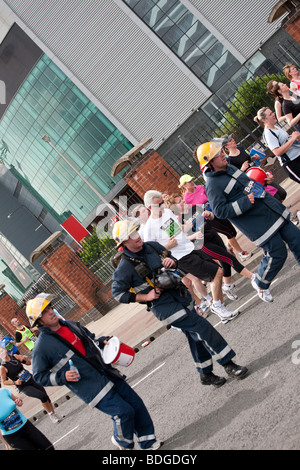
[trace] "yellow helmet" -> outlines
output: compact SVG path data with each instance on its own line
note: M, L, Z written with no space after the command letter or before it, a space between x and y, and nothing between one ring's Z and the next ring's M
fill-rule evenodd
M218 155L222 148L221 139L218 139L218 141L214 141L204 143L199 146L198 147L196 152L198 160L200 164L200 168L203 169L212 159Z
M129 239L130 235L140 228L140 224L137 219L128 219L126 220L120 221L115 223L112 234L113 238L117 244L117 248L118 247L125 241Z
M26 305L26 314L29 320L31 327L35 326L38 319L42 317L42 313L46 307L50 304L54 297L52 294L48 294L42 293L40 297L38 296L33 299L29 300ZM47 296L47 298L44 297Z

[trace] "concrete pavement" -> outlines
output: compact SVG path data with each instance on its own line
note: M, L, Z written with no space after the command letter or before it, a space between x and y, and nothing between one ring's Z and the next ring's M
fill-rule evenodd
M119 337L121 341L135 348L140 349L143 342L155 338L166 331L166 327L154 317L152 313L147 311L145 305L135 304L128 305L120 304L98 320L90 323L85 326L98 337L104 335L113 335ZM287 192L287 197L284 203L289 209L291 213L300 210L300 189L298 184L289 179L285 179L281 184ZM247 251L253 253L253 256L243 263L248 269L253 270L257 267L263 254L261 249L257 247L239 231L237 238L242 248ZM33 422L42 417L44 413L43 409L39 401L25 396L21 394L24 403L21 411ZM56 409L63 402L73 396L67 387L48 387L47 391ZM232 281L235 282L241 276L233 271ZM59 407L57 411L59 414Z

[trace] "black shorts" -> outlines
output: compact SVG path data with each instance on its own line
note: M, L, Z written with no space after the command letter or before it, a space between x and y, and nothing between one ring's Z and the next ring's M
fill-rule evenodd
M178 260L178 268L187 274L189 273L197 277L202 280L207 282L211 282L214 278L217 272L220 267L211 257L204 253L200 250L193 250L190 254L186 255Z
M32 379L31 379L25 384L17 387L19 391L24 393L25 395L30 397L39 399L42 403L46 403L46 402L50 401L50 399L44 387L37 383Z
M206 222L207 228L211 228L224 235L229 239L234 238L237 236L237 232L235 228L229 220L225 219L219 219L215 217L213 220L210 220Z

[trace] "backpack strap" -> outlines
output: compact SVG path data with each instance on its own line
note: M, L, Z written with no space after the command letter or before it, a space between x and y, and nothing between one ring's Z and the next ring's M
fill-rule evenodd
M281 160L282 164L286 164L287 163L291 160L290 159L286 153L282 154L283 155L276 157L279 158ZM277 138L279 146L283 145L281 144L277 135L274 131L275 130L269 129L268 129L271 133L271 134Z

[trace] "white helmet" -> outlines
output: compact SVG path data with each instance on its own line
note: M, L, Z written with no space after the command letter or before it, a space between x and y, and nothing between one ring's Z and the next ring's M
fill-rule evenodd
M130 235L139 229L140 225L139 221L136 219L125 219L127 220L120 221L115 223L112 234L113 238L117 244L118 248L122 243L130 238Z

